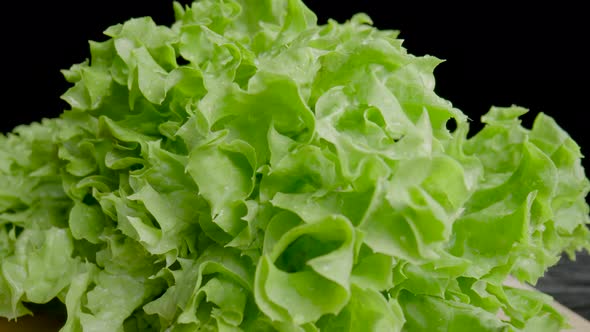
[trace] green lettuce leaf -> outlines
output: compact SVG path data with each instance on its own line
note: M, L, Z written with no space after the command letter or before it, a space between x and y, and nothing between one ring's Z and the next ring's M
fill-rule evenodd
M520 107L492 108L482 119L486 127L468 139L468 117L434 92L434 69L441 60L408 54L396 32L374 29L369 17L361 13L342 23L317 24L315 15L299 0L200 0L186 6L174 3L175 23L169 27L157 25L150 17L132 19L105 30L106 41L90 42L90 59L62 72L72 87L61 96L71 106L58 118L17 127L7 135L0 135L0 316L12 319L31 313L30 303L47 303L55 298L65 304L67 319L61 331L292 331L557 331L568 325L544 294L503 286L508 275L533 285L566 251L573 259L577 250L590 250L589 208L585 201L590 185L581 165L581 148L548 116L540 113L529 130L518 119L528 111ZM458 124L455 131L447 130L449 120Z

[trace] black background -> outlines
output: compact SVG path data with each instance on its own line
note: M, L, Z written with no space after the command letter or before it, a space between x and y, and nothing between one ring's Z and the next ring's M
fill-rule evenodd
M307 5L317 13L320 24L330 17L342 22L357 12L364 12L371 16L378 28L399 30L405 46L411 54L421 55L428 54L447 60L435 70L438 93L476 120L493 105L504 106L515 104L531 109L531 114L524 119L529 122L538 111L550 114L582 145L586 145L587 137L584 118L588 109L588 53L584 52L588 37L584 30L587 26L581 4L575 5L565 1L555 3L518 6L496 2L492 5L481 2L472 5L432 4L421 1L389 1L369 0L353 2L322 0L306 0ZM173 21L171 1L107 0L92 2L64 0L33 3L11 1L2 3L1 34L2 96L0 130L6 132L16 125L59 114L67 106L58 98L68 88L59 71L84 60L89 54L87 40L105 40L102 31L111 25L122 22L131 17L152 16L157 23L170 25Z
M479 117L493 105L506 106L515 104L531 109L524 122L530 126L535 114L544 112L552 116L582 146L582 153L590 155L590 136L586 127L589 108L589 56L585 50L588 43L588 20L581 2L564 1L519 5L478 1L468 5L460 5L442 1L433 4L422 1L397 1L367 0L352 2L321 0L306 0L306 4L317 14L320 24L330 18L343 22L357 12L367 12L378 28L399 30L409 52L416 55L428 54L447 60L435 70L437 81L436 91L470 116L478 126ZM174 21L171 0L120 0L80 1L62 0L41 2L7 1L0 4L0 61L1 71L0 132L7 132L17 125L59 115L68 106L58 98L68 87L59 70L80 62L89 56L88 40L106 40L102 33L108 26L123 22L131 17L152 16L157 23L169 25ZM590 318L588 295L584 295L590 287L586 276L574 281L572 269L555 269L556 273L563 272L555 282L545 281L545 289ZM580 285L575 294L569 294L573 288L562 288L563 284ZM585 168L590 169L589 161L584 159ZM574 266L580 270L587 264Z
M504 4L500 2L463 5L444 3L431 4L420 1L389 1L369 0L350 2L323 0L306 0L306 4L317 14L320 24L330 18L343 22L357 12L366 12L378 28L399 30L405 46L410 53L417 55L429 54L445 60L435 71L437 82L436 91L472 118L477 129L480 116L493 105L506 106L516 104L532 110L523 120L529 125L537 112L544 112L554 117L582 147L584 153L590 144L584 120L588 109L588 53L584 52L588 40L583 7L563 1L557 3L526 5ZM0 131L8 132L16 125L58 115L68 106L58 98L68 87L59 70L80 62L89 56L88 40L104 40L102 33L108 26L123 22L131 17L152 16L157 23L169 25L173 22L172 1L106 0L92 2L63 0L31 3L13 1L2 3L1 34L2 97L0 123ZM179 1L186 4L191 1Z

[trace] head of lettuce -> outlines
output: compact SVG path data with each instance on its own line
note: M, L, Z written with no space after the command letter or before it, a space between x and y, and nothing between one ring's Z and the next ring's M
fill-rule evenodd
M533 284L564 250L573 256L576 250L590 247L587 206L584 199L590 187L580 162L580 148L551 118L540 113L531 129L522 128L518 117L527 111L519 107L493 108L482 118L486 128L467 140L467 116L434 93L433 70L440 60L407 54L395 32L375 29L366 15L357 15L344 24L317 25L315 15L298 0L203 0L186 7L174 4L176 22L170 27L156 25L150 18L133 19L106 29L107 41L90 43L90 59L63 72L72 86L62 97L72 106L58 118L18 127L0 139L0 316L15 318L29 313L28 303L44 303L57 298L68 308L64 331L559 331L566 323L543 294L502 286L508 274ZM456 121L457 130L448 131L447 121Z

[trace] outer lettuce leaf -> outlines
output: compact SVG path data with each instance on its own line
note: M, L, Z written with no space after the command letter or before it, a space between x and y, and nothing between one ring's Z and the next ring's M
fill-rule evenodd
M485 311L480 308L463 303L431 296L417 295L407 292L400 293L400 298L407 322L403 329L407 331L501 331L514 331L508 323L500 321L494 314Z
M482 119L486 128L469 139L467 116L434 93L434 70L440 59L408 55L395 31L377 31L363 13L342 24L332 21L318 27L314 14L299 0L202 0L185 7L174 3L175 23L170 27L158 26L149 18L138 18L107 28L105 41L90 43L90 59L62 72L72 86L62 97L72 107L58 118L18 127L8 135L0 135L0 315L13 319L30 313L28 303L45 303L56 298L65 304L68 316L62 331L556 331L567 325L542 294L502 286L508 274L533 284L565 251L573 258L579 249L590 250L589 209L585 201L590 185L581 165L580 147L549 117L540 113L531 129L522 128L518 117L528 111L519 107L494 108ZM445 128L448 120L458 123L454 133Z

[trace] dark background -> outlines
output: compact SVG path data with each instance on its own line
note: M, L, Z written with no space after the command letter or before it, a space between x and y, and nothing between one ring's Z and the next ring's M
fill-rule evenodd
M586 132L584 119L588 108L587 90L590 86L587 54L584 50L588 39L584 29L585 19L581 4L577 5L564 1L526 6L510 4L480 2L476 5L431 4L420 1L392 1L370 0L347 2L327 0L309 0L304 1L317 15L321 24L331 17L342 23L358 11L369 14L378 28L399 30L405 46L410 53L417 55L429 54L445 60L436 70L437 92L474 119L476 128L480 116L493 105L506 106L516 104L532 110L524 119L529 124L538 112L544 112L554 117L585 150L589 137ZM123 22L131 17L152 16L157 23L170 25L173 21L172 1L158 0L105 0L93 2L63 0L32 3L9 1L2 4L1 25L2 95L0 131L9 132L15 125L58 115L67 105L58 98L69 87L59 71L89 57L88 40L104 40L102 33L108 26Z
M476 5L431 4L420 1L392 1L370 0L347 2L327 0L306 0L307 5L317 13L320 23L324 23L330 17L342 22L357 12L364 12L370 15L378 28L399 30L405 46L413 55L429 54L447 60L436 69L437 92L471 117L477 123L481 114L485 113L491 105L506 106L514 104L529 108L531 112L524 119L529 124L537 112L544 112L554 117L584 149L590 147L584 119L588 109L589 84L588 55L584 50L588 40L586 18L581 4L576 5L566 1L552 2L548 4L522 5L480 2ZM160 24L170 24L174 21L171 0L106 0L89 2L62 0L58 1L28 2L8 1L1 4L0 49L2 72L0 131L7 132L16 125L58 115L67 105L58 98L69 87L58 70L67 68L89 57L88 40L105 40L102 31L111 25L123 22L129 18L150 15Z
M590 145L586 119L589 108L589 74L587 13L582 7L582 2L556 1L531 5L477 2L465 6L441 1L437 4L405 0L394 1L370 0L350 2L323 0L304 1L318 16L321 24L330 17L342 22L361 10L371 16L377 28L401 30L400 36L409 52L416 55L428 54L447 60L436 69L437 84L436 91L476 121L474 127L478 128L479 117L493 105L500 106L519 105L532 110L524 119L529 126L536 113L544 112L552 116L582 146L582 153L590 155ZM7 132L17 125L59 115L67 106L59 97L69 86L58 72L89 57L88 40L104 40L102 33L108 26L123 22L131 17L152 16L157 23L169 25L173 22L172 1L158 0L137 0L67 1L38 2L6 1L0 6L0 57L1 75L0 132ZM540 284L542 289L556 296L557 300L590 317L589 267L590 261L585 255L577 264L562 263ZM590 169L589 160L584 160L585 169Z

